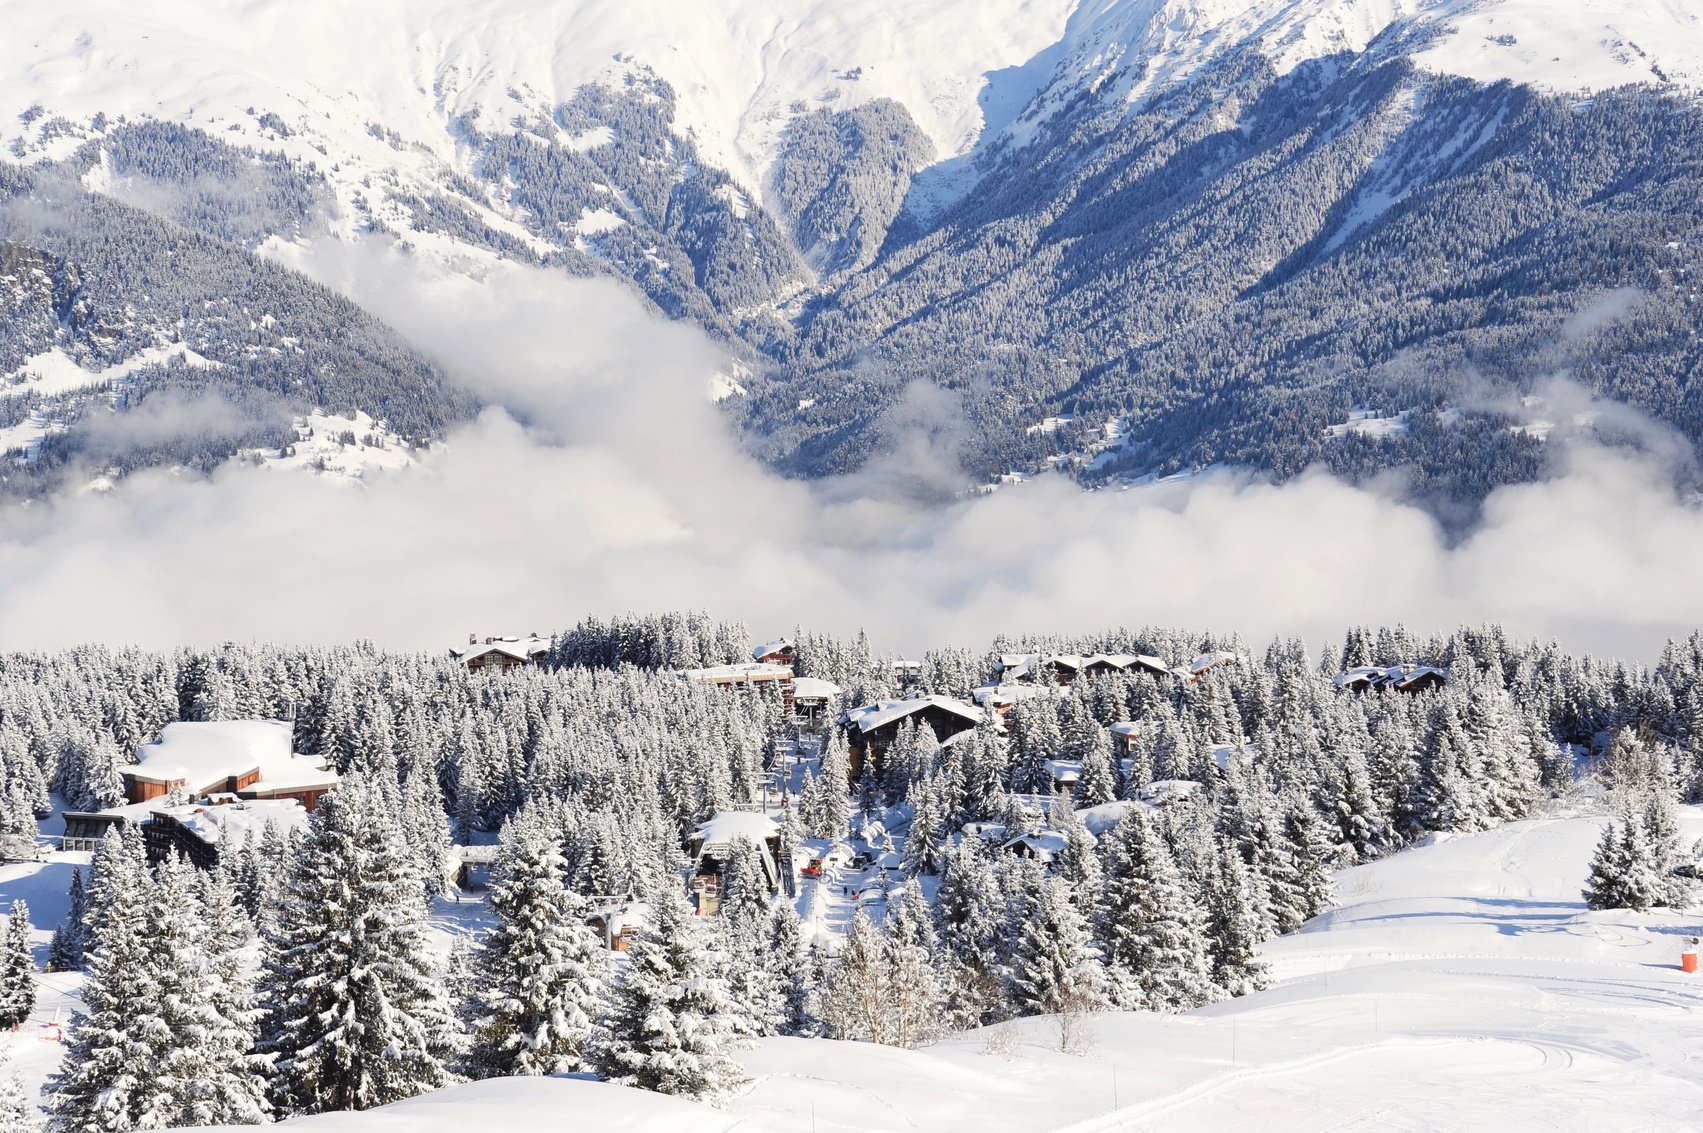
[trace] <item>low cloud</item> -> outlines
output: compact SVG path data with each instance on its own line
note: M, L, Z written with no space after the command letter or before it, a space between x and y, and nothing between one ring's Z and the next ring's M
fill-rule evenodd
M1494 492L1478 530L1451 543L1422 509L1313 473L1278 487L1233 472L1139 489L1085 493L1050 477L980 498L940 503L959 426L950 398L924 386L909 391L891 425L889 453L857 476L815 485L779 478L739 450L703 385L723 360L692 328L655 319L624 287L499 264L470 279L381 246L322 243L286 255L389 320L494 406L416 468L372 477L359 492L322 479L230 465L208 479L145 472L107 496L72 496L0 516L0 648L52 647L87 640L165 645L241 638L323 643L365 637L399 648L444 648L471 631L552 631L591 613L694 607L747 622L758 635L804 626L848 632L865 626L879 645L912 653L943 642L979 646L999 631L1079 631L1152 623L1328 639L1350 624L1402 621L1422 631L1498 619L1519 635L1557 636L1571 647L1651 657L1665 636L1703 623L1694 564L1703 560L1703 516L1671 490L1674 453L1653 445L1623 452L1572 441L1553 479Z

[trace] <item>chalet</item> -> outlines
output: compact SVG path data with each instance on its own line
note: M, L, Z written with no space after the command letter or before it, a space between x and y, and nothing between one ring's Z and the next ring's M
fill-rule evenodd
M944 742L953 736L977 726L987 716L983 709L950 697L934 695L901 700L881 701L850 710L839 717L837 722L848 732L852 778L859 776L866 759L871 761L877 773L881 770L883 755L908 720L931 728L937 740Z
M830 704L843 691L840 686L828 681L811 677L795 677L792 683L792 719L812 732L818 730L823 722Z
M585 923L599 933L606 947L612 951L627 952L647 924L650 912L648 904L626 897L608 897L592 898Z
M463 665L471 671L484 671L506 672L512 669L542 664L549 651L552 642L535 634L525 637L486 637L481 641L476 634L470 634L467 647L449 650L450 659Z
M742 837L758 847L767 884L772 892L778 891L780 883L780 826L775 820L755 810L726 810L718 813L695 829L687 841L687 851L693 862L693 872L689 883L698 915L714 915L719 909L722 875L735 842Z
M796 650L793 642L784 638L780 638L754 647L751 652L751 662L758 664L771 664L791 666L794 664Z
M1374 689L1391 689L1402 692L1415 693L1442 686L1447 682L1449 674L1447 669L1411 664L1390 666L1368 666L1349 669L1335 677L1335 687L1358 692Z
M680 679L695 683L726 687L767 688L775 691L781 696L784 714L790 715L793 709L794 693L794 676L792 667L786 664L754 663L726 665L676 671Z
M1115 758L1122 760L1132 759L1134 755L1134 743L1144 726L1142 723L1125 721L1112 724L1110 730Z
M1007 720L1014 707L1021 701L1041 697L1055 697L1061 695L1058 687L1038 684L1004 683L977 688L971 692L971 700L981 708L994 712L1002 721Z
M446 880L463 891L484 889L489 886L498 856L499 847L495 845L478 845L456 844L449 847Z
M1172 671L1178 678L1188 681L1198 681L1205 673L1222 666L1236 664L1239 660L1236 654L1225 651L1214 651L1201 654L1186 666L1181 666Z
M160 738L138 750L136 764L122 771L127 801L136 805L176 793L187 800L226 794L245 800L294 800L311 812L322 795L336 788L340 777L322 758L293 754L292 725L285 721L238 720L206 722L175 722L164 726Z
M1037 679L1045 683L1067 685L1079 677L1091 678L1117 672L1139 672L1156 678L1170 675L1172 671L1162 659L1150 655L1108 654L1099 653L1090 655L1030 653L1003 655L998 666L1001 683Z

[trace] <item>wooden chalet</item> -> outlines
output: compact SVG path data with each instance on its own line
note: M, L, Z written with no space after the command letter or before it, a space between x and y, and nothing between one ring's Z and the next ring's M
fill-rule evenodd
M648 904L626 897L592 897L585 923L600 934L607 949L626 953L648 923L650 911Z
M337 786L340 777L323 758L293 754L293 726L287 721L239 720L204 722L175 722L165 726L159 739L138 749L136 764L122 770L127 800L135 805L175 794L190 800L224 794L247 800L294 800L311 812L323 795Z
M1044 684L1068 685L1079 677L1091 678L1118 672L1139 672L1156 678L1171 675L1172 671L1161 658L1148 655L1116 654L1095 654L1089 655L1029 653L1002 655L998 668L1000 682L1038 681Z
M1368 666L1349 669L1337 675L1334 680L1337 688L1360 692L1372 689L1388 689L1408 693L1417 693L1446 684L1449 676L1447 669L1411 664L1390 666Z
M751 651L751 662L757 664L769 664L784 665L790 667L794 664L796 651L794 643L790 639L780 638L754 647Z
M551 645L550 641L535 634L525 637L486 637L481 641L476 634L470 634L468 644L465 648L449 650L449 657L472 671L506 672L513 669L541 665L548 654Z
M865 761L869 760L877 773L881 771L884 754L908 721L930 728L938 741L943 742L980 724L987 714L982 708L950 697L934 695L901 700L882 701L851 710L839 716L838 723L847 730L851 775L854 780L861 774Z

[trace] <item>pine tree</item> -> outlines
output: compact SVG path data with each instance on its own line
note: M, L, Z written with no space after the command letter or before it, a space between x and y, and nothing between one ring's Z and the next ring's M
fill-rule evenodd
M1587 881L1581 895L1589 909L1600 910L1633 907L1628 891L1627 880L1634 867L1627 843L1626 833L1631 823L1616 824L1611 822L1606 825L1589 862Z
M1116 796L1116 785L1113 767L1113 753L1109 731L1090 723L1092 733L1082 757L1081 772L1076 788L1076 799L1084 806L1095 806L1112 801Z
M393 816L364 778L348 778L338 791L322 800L311 818L309 832L290 865L275 923L268 932L267 1006L263 1049L274 1058L273 1092L279 1109L290 1114L367 1109L448 1084L443 1058L451 1050L453 1023L427 957L424 938L424 907L418 877L399 835L388 823Z
M652 920L628 953L629 967L609 1013L606 1038L594 1051L593 1064L608 1080L625 1085L719 1104L745 1083L742 1070L730 1055L737 1041L731 1018L734 1010L724 981L716 977L697 930L679 894L665 891L650 896Z
M931 776L915 784L910 794L913 813L905 842L903 868L905 875L912 878L924 875L938 875L945 863L946 819L943 784L938 777Z
M478 1076L543 1075L579 1069L591 1044L602 1007L606 954L594 931L584 923L583 898L564 888L565 861L555 843L531 823L516 819L505 834L498 879L489 899L499 923L480 942L474 958L475 1008L469 1061Z
M1061 1014L1100 1010L1107 1005L1101 970L1092 950L1086 921L1078 911L1067 884L1058 878L1046 879L1029 902L1019 931L1011 980L1011 998L1019 1014Z
M4 940L0 944L0 1029L15 1028L27 1020L35 1005L36 997L35 967L30 943L31 927L26 903L20 900L13 902Z
M1262 937L1259 915L1250 872L1233 845L1222 839L1218 844L1207 886L1205 905L1206 915L1205 928L1212 952L1212 978L1214 983L1230 996L1243 996L1266 987L1266 965L1257 957L1257 947Z
M1109 975L1110 994L1120 1007L1182 1012L1219 997L1211 981L1209 946L1197 907L1185 890L1170 850L1138 813L1125 818L1110 836L1104 872L1104 894L1099 912L1098 933Z
M55 971L80 968L86 945L86 898L81 867L74 867L69 889L67 917L55 930L50 944L48 962Z
M66 1133L100 1133L194 1125L257 1123L265 1118L259 1065L248 1050L252 1017L244 1017L237 997L214 959L187 865L170 859L160 866L156 880L127 895L113 894L104 907L100 942L90 957L83 996L87 1010L73 1017L64 1066L52 1085L53 1128Z
M4 1055L0 1053L0 1133L39 1133L41 1123L21 1079Z

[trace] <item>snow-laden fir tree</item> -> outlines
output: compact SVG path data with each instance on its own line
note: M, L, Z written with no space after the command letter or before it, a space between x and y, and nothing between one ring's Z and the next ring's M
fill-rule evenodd
M1252 875L1235 846L1220 838L1213 856L1205 894L1205 929L1212 953L1211 979L1229 996L1243 996L1266 987L1266 965L1258 958L1257 948L1262 938L1261 919Z
M274 1058L273 1092L279 1111L290 1114L367 1109L440 1087L450 1080L443 1061L451 1049L454 1024L425 947L424 902L417 873L395 826L396 817L364 778L356 776L321 801L288 870L274 924L269 929L265 1000L268 1006L262 1049Z
M725 965L722 974L737 1010L734 1019L741 1036L758 1037L774 1034L785 1016L786 978L768 960L767 954L772 902L764 859L765 851L747 837L739 836L732 841L724 868L717 923L721 939L720 953Z
M1020 1015L1078 1013L1103 1009L1108 1005L1102 970L1091 943L1087 922L1078 910L1066 881L1056 877L1044 879L1028 900L1018 932L1010 981L1012 1004Z
M584 898L564 887L565 862L555 842L524 813L507 825L490 905L499 923L480 940L474 959L474 1005L469 1062L477 1076L548 1075L579 1069L591 1044L604 1000L607 954L594 930L585 923Z
M949 851L946 868L937 892L935 906L943 964L944 981L948 991L947 1011L957 1024L967 1027L981 1025L994 1010L1003 994L1003 975L997 951L1002 925L1001 892L980 837L967 837Z
M1108 835L1102 896L1097 931L1109 977L1111 999L1120 1007L1174 1012L1188 1010L1218 998L1219 994L1211 979L1210 948L1197 906L1186 890L1169 848L1138 812L1127 817Z
M1082 806L1095 806L1112 801L1116 797L1117 789L1114 768L1114 755L1109 731L1090 722L1090 737L1082 757L1081 772L1075 791L1076 798Z
M903 871L907 877L939 874L944 866L947 835L945 787L941 777L931 775L916 782L911 789L909 799L912 809L912 817L906 837L903 859Z
M21 900L13 901L3 939L0 943L0 1029L15 1028L27 1020L35 1005L36 997L35 967L30 942L32 928L26 903Z
M6 1057L0 1053L0 1133L39 1133L41 1125L37 1111L20 1077Z
M745 1084L744 1074L732 1054L739 1040L732 1021L735 1011L725 981L716 975L717 962L680 894L670 887L650 894L651 921L628 952L629 965L607 1017L606 1035L593 1052L593 1065L608 1081L719 1104Z
M105 896L99 943L90 956L83 995L86 1010L73 1017L63 1067L51 1084L52 1128L63 1133L100 1133L218 1124L257 1124L266 1118L260 1063L251 1056L252 1019L239 1010L241 999L226 983L227 973L212 961L200 903L190 880L191 868L177 859L161 863L155 879L130 893Z
M55 929L50 942L48 957L49 966L57 972L80 967L85 947L86 898L81 867L74 867L68 893L68 910L66 918Z

